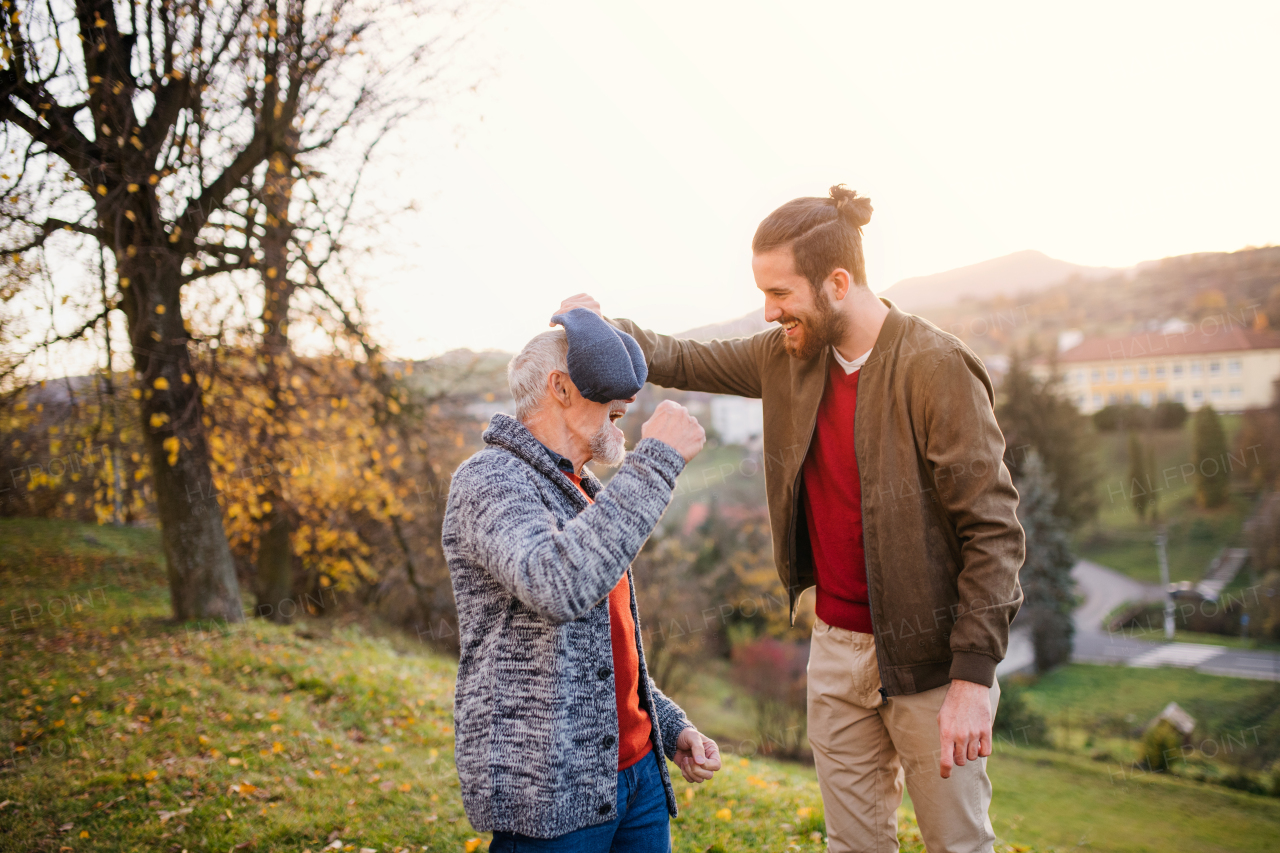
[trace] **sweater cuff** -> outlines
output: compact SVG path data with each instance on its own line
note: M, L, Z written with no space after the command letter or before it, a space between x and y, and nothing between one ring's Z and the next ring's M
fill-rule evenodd
M670 487L674 488L678 476L686 465L685 460L672 446L655 438L645 438L640 441L631 453L631 457L645 463L665 479Z
M953 657L950 669L950 679L968 681L990 687L994 684L997 661L993 658L978 652L958 651L953 653Z

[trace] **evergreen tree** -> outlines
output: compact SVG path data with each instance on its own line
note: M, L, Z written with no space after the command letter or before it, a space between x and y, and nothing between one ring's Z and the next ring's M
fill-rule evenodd
M997 418L1006 440L1005 462L1016 479L1030 452L1034 450L1054 483L1057 495L1054 512L1072 528L1092 518L1098 510L1098 473L1091 450L1088 422L1061 391L1055 365L1051 365L1051 379L1041 380L1031 374L1026 358L1014 349L1009 370L1001 387L1001 400L996 409Z
M1157 480L1157 473L1154 448L1148 443L1145 454L1146 481L1149 491L1147 507L1150 512L1152 521L1159 522L1159 489L1153 485Z
M1145 522L1151 495L1146 454L1136 432L1130 431L1128 438L1128 478L1127 489L1129 493L1131 506L1141 521Z
M1197 411L1193 421L1193 439L1192 462L1195 466L1194 480L1198 505L1204 508L1214 508L1226 503L1229 496L1229 470L1226 466L1227 442L1220 418L1211 405L1206 403Z
M1020 573L1024 599L1022 618L1030 623L1037 671L1043 672L1068 661L1071 655L1074 627L1071 614L1074 606L1071 574L1074 558L1070 550L1066 523L1055 511L1057 496L1050 475L1037 452L1031 451L1017 472L1016 485L1021 497L1017 513L1026 535L1026 557Z

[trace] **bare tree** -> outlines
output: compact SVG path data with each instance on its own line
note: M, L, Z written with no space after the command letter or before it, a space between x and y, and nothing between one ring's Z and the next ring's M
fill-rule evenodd
M241 620L240 592L220 513L207 510L213 491L200 388L181 300L184 287L197 280L244 270L269 271L262 241L274 215L263 211L273 155L289 168L307 152L326 149L346 126L375 104L375 83L389 71L383 58L362 50L360 42L375 27L404 27L420 9L415 3L286 0L223 2L192 0L69 0L29 1L8 6L1 44L7 68L0 76L0 113L5 135L5 196L27 201L0 211L0 250L9 257L46 252L60 240L62 252L95 243L106 250L116 287L73 330L46 336L39 348L89 335L117 307L125 312L175 617Z

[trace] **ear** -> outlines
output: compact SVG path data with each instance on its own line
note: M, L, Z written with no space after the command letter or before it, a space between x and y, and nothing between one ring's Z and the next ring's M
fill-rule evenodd
M555 401L564 408L570 406L572 395L567 374L559 370L555 370L548 375L547 384L548 398Z
M833 295L836 301L841 301L848 294L851 284L851 277L847 270L840 268L836 268L827 278L823 285L830 284L833 286Z

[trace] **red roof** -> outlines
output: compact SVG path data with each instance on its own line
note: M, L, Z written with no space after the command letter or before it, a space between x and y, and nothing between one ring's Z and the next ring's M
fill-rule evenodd
M1160 332L1140 333L1128 336L1088 339L1058 355L1058 363L1069 363L1170 356L1181 356L1268 349L1280 349L1280 333L1269 330L1257 331L1230 323L1223 324L1212 318L1208 318L1185 332L1167 334Z

